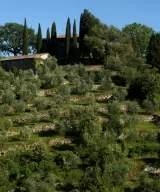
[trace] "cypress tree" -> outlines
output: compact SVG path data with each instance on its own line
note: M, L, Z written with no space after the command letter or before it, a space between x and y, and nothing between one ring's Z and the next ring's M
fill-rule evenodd
M66 56L69 60L70 45L71 33L71 29L70 18L67 19L66 32Z
M23 55L28 55L28 30L27 26L26 17L24 21L24 25L23 38Z
M79 50L80 54L82 54L83 48L83 42L82 29L82 19L83 15L81 13L80 19L79 32Z
M50 32L48 27L46 35L47 41L47 43L46 52L50 52L50 47L51 43L50 39L51 40L50 36Z
M89 55L90 49L89 51L89 47L87 47L84 43L84 39L85 35L88 35L90 30L93 26L94 25L95 25L97 21L98 23L98 19L96 19L94 15L89 12L88 10L84 9L84 11L81 15L80 20L80 29L79 34L80 32L79 36L80 34L79 41L79 48L80 54Z
M54 23L56 22L52 23L51 34L51 55L56 55L56 40L57 36L56 27L56 23Z
M47 32L46 36L48 42L49 40L50 42L50 32L48 27Z
M76 20L74 20L73 29L73 55L74 63L76 61L77 53L77 40L76 27Z
M39 23L38 28L37 41L37 53L41 53L42 45L42 36L41 27Z

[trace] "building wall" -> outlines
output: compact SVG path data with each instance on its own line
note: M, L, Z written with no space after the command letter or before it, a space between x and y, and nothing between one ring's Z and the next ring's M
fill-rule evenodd
M56 55L53 56L56 56L58 58L64 58L65 56L65 50L66 38L57 38L56 41ZM42 44L42 52L46 52L47 48L47 39L43 39ZM77 49L79 46L79 37L77 37ZM73 42L73 38L71 38L71 45Z
M26 59L10 60L2 61L2 67L7 71L13 71L15 67L16 68L19 70L21 69L22 70L32 69L34 72L35 73L36 71L34 61L32 57L32 59L30 58L31 59Z

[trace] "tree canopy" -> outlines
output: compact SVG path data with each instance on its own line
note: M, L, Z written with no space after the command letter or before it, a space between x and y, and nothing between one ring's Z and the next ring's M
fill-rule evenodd
M155 67L159 69L160 71L160 33L156 33L152 35L150 39L149 44L147 51L147 57L146 55L147 63L149 64L153 66L151 67Z
M20 24L16 23L6 23L2 26L0 26L0 50L5 53L10 54L14 54L15 56L23 53L23 36L24 26ZM28 29L28 52L31 53L35 52L35 46L36 38L35 34L34 29L30 28L26 28Z
M5 53L9 54L13 54L16 55L22 54L23 50L23 36L24 26L17 23L6 23L2 26L1 24L0 29L0 50ZM31 53L35 52L35 44L36 38L35 34L34 29L30 28L28 28L28 52Z
M127 33L130 37L132 39L132 43L133 47L139 57L140 56L145 57L146 55L146 53L149 41L151 36L154 32L154 30L150 27L146 26L146 25L134 22L134 23L127 25L125 25L124 29L123 27L123 31Z

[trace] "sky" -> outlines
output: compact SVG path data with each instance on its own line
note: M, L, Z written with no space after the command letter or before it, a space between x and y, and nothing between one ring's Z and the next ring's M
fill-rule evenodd
M37 33L38 23L41 23L42 33L43 37L46 37L46 32L47 28L51 26L54 21L56 22L57 30L57 34L65 34L65 29L68 16L71 20L72 25L75 18L76 19L77 27L77 34L79 29L79 21L80 15L84 9L90 10L89 11L98 18L104 23L108 25L113 25L119 28L121 28L128 24L135 22L147 25L147 26L151 27L156 31L160 31L160 0L109 0L78 0L80 1L72 0L11 0L5 0L1 2L0 19L0 26L7 22L15 22L20 24L24 24L24 18L28 19L27 20L28 27L32 27Z

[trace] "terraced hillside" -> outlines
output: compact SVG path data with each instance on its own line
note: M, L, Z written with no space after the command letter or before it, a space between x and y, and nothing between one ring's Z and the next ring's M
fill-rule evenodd
M152 93L152 84L147 87L148 73L141 69L144 74L144 78L127 76L127 71L111 71L102 67L84 67L82 64L78 65L57 66L55 58L50 58L44 65L40 65L36 76L31 70L12 73L4 71L0 68L0 85L1 89L0 98L0 165L0 187L1 191L88 191L141 191L146 188L154 186L158 188L159 184L160 164L159 166L160 148L160 123L158 94L155 86ZM156 99L150 100L147 94L155 95ZM136 88L136 79L141 80ZM145 84L148 90L144 92Z

